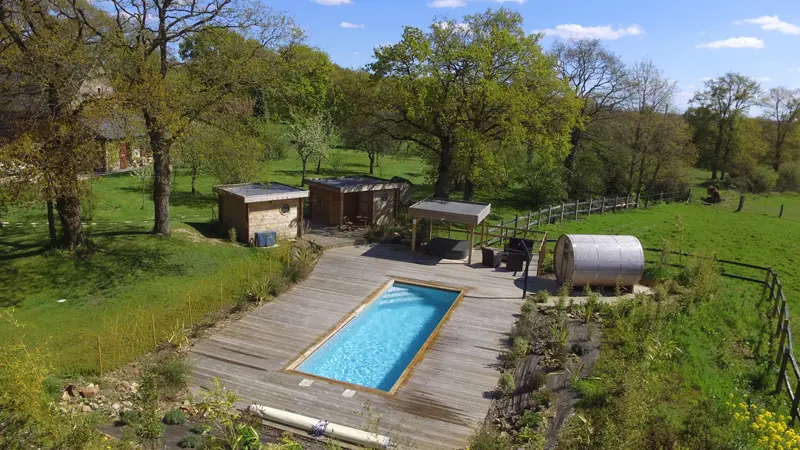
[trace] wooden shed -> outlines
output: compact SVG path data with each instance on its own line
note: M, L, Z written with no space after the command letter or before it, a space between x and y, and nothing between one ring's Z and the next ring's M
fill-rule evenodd
M263 231L275 231L278 239L291 239L302 235L302 219L304 198L308 197L309 191L278 183L251 183L247 184L225 185L215 186L212 190L218 194L219 219L223 233L235 227L238 240L244 243L249 243L255 237L255 233Z
M316 224L326 226L332 226L339 225L345 222L344 218L353 223L361 223L365 225L380 225L396 217L402 190L408 188L408 182L398 182L370 176L360 176L323 179L307 179L309 185L310 201L309 205L311 221Z

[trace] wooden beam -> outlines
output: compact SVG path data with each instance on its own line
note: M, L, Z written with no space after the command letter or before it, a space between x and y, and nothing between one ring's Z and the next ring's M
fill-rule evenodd
M340 198L339 219L339 226L344 225L344 220L343 222L344 214L344 193L340 191Z
M468 226L469 231L468 246L468 265L472 264L473 243L474 237L474 228L473 224Z
M417 222L417 218L412 218L412 237L411 248L412 252L415 251L416 243L416 234Z
M298 207L297 219L298 223L297 224L297 236L302 238L303 234L303 207L304 203L303 198L299 198Z
M429 242L432 238L433 228L433 220L429 219L428 220L428 234L427 238ZM449 225L448 227L448 236L449 234Z

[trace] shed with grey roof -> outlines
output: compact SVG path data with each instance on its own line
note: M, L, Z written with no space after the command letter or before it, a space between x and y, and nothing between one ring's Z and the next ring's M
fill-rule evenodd
M310 195L308 191L279 183L249 183L245 184L221 185L212 188L218 195L219 218L222 231L226 233L235 228L238 241L248 243L254 239L257 232L268 231L274 231L279 239L289 239L302 236L302 219L304 199Z
M433 198L431 199L426 199L416 203L409 208L409 214L412 218L412 251L415 250L417 221L420 219L424 219L444 221L452 223L466 224L468 232L467 251L468 264L471 264L471 250L473 246L474 238L474 231L475 227L483 222L485 218L489 215L491 208L491 204L471 202L440 199Z
M402 192L410 187L406 181L395 181L369 176L348 176L346 177L311 179L306 180L309 186L310 200L309 208L311 221L316 224L326 226L332 226L344 224L348 222L365 225L380 225L396 217Z

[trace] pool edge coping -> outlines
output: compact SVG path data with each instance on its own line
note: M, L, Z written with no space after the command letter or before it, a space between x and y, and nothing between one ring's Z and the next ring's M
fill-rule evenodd
M425 354L438 336L441 329L449 320L456 307L460 304L464 296L473 288L396 276L390 276L390 279L383 283L372 292L342 319L303 350L286 365L281 371L339 385L359 391L368 392L392 398L405 383L415 368L424 358ZM458 295L425 341L394 384L391 389L387 391L320 376L297 370L299 366L356 317L372 302L392 286L395 282L448 291L458 292Z

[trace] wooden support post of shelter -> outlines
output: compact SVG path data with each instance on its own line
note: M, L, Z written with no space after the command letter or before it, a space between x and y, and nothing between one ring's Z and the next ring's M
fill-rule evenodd
M470 224L469 226L468 224L468 260L467 264L470 265L472 264L472 257L474 242L474 225Z
M417 222L417 218L415 217L413 218L412 219L412 231L411 244L411 248L412 252L415 251L416 247L416 238Z
M428 229L427 238L429 242L433 237L433 220L429 220L431 219L427 220L428 224ZM448 238L449 236L449 225L448 227Z
M484 245L484 244L488 245L488 241L486 238L486 224L485 220L482 224L481 228L480 245Z
M302 238L303 234L303 210L304 202L303 198L300 198L299 201L297 216L297 236Z

